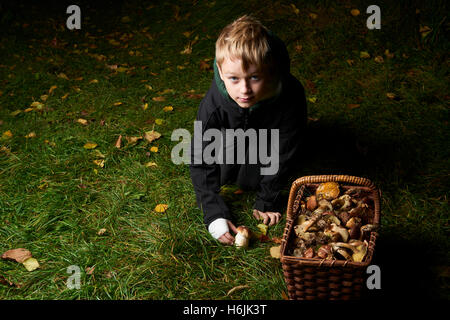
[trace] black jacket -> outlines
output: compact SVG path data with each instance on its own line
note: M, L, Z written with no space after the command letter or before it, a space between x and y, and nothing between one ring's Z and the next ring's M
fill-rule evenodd
M281 65L286 68L282 78L282 86L281 91L276 97L260 102L248 109L242 108L228 96L223 82L220 78L215 61L214 66L215 75L210 88L201 102L198 110L197 121L202 121L202 132L210 128L223 129L235 129L242 128L244 131L251 128L257 129L279 129L279 168L277 174L271 175L262 175L260 187L257 191L254 208L263 212L275 210L274 205L281 189L286 183L286 174L295 164L293 160L299 153L300 145L306 125L306 103L304 89L300 82L289 73L289 58L284 44L279 40L277 44L282 57ZM220 164L194 164L194 153L192 147L191 157L190 172L199 207L203 210L206 227L217 218L232 219L228 208L219 194L220 188ZM212 142L202 142L203 148ZM191 141L194 146L195 135Z

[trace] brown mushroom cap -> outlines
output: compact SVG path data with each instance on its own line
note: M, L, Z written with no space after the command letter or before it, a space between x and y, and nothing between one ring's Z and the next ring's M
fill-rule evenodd
M335 182L324 182L326 183L321 183L316 190L316 199L319 200L324 199L330 201L338 197L340 192L339 188L339 184Z

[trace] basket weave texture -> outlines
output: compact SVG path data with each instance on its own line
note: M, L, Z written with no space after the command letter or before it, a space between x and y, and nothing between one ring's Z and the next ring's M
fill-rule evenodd
M288 247L295 235L294 228L297 217L300 213L300 202L304 199L307 189L314 189L319 183L328 182L338 182L343 187L361 188L369 192L374 205L374 214L372 224L379 225L380 221L380 192L371 181L365 178L343 175L319 175L301 177L293 182L289 196L287 211L287 219L280 250L282 266L290 300L313 300L320 299L339 300L356 299L360 298L363 287L367 267L371 262L375 247L375 243L378 233L374 231L371 232L366 256L362 262L355 262L343 260L331 260L302 258L289 255Z

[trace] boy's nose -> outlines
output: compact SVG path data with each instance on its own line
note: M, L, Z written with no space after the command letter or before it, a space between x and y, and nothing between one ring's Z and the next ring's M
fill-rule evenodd
M251 87L249 82L245 81L244 81L240 91L244 94L252 92L251 91Z

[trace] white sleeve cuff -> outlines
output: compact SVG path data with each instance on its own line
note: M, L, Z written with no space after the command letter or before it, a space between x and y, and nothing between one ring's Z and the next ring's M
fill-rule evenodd
M210 223L208 230L212 236L213 238L217 239L227 232L229 232L229 229L228 224L226 219L222 218L219 218Z

